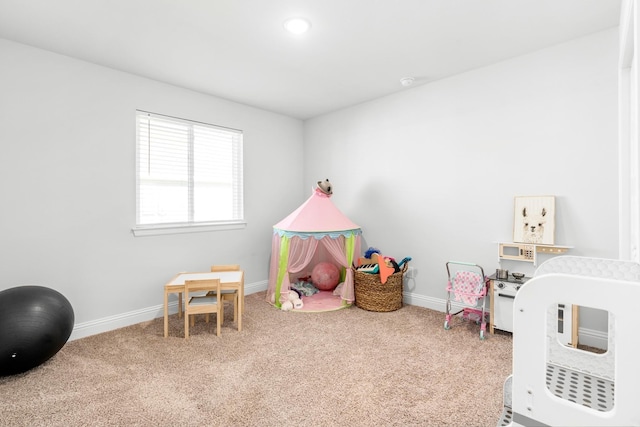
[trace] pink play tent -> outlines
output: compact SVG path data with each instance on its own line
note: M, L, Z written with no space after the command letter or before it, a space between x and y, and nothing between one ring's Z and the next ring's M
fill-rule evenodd
M272 249L268 289L266 297L267 301L279 307L287 300L291 285L291 281L311 270L319 262L327 261L343 267L343 283L340 293L340 298L344 306L350 305L355 300L353 272L350 267L360 250L361 229L338 210L331 200L331 196L316 188L307 201L280 222L273 226Z

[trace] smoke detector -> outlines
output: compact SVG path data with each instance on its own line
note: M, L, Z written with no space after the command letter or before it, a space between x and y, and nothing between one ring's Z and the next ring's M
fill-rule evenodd
M415 81L414 77L404 77L400 79L400 84L405 87L407 87L411 86L414 82Z

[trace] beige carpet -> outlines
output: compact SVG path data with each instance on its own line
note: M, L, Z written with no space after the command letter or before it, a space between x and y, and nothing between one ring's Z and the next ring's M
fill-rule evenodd
M484 341L479 340L478 326L472 323L462 323L447 331L442 328L445 314L409 305L390 313L367 312L356 307L324 313L296 313L279 311L264 301L264 292L246 296L246 309L242 333L236 330L228 310L221 338L215 337L215 324L198 319L188 341L183 338L183 322L175 315L170 318L170 338L163 338L162 318L68 343L60 352L46 363L26 373L0 379L0 426L367 426L384 425L407 426L496 426L502 410L502 385L511 370L511 336L490 334Z

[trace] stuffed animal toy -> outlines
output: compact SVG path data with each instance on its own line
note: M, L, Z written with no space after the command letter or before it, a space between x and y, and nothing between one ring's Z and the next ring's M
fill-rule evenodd
M289 301L293 304L293 308L295 309L299 309L303 307L303 304L300 293L296 290L295 289L291 289L289 295Z
M298 292L294 289L290 289L288 296L288 300L281 304L281 309L284 311L288 311L294 309L299 309L303 307L303 303Z
M379 267L380 281L383 284L385 284L389 276L395 272L393 265L389 262L386 261L390 258L376 253L372 254L372 261L377 262Z
M297 299L292 301L291 301L294 309L302 309L304 305L302 300L301 299Z
M369 247L365 253L364 256L366 258L371 259L373 254L375 253L379 254L381 253L379 249L373 247Z
M292 301L296 300L297 299L301 299L302 294L301 293L301 292L294 288L291 288L289 293L288 295L288 299Z
M332 190L332 185L329 180L329 179L324 180L326 181L318 181L317 184L318 188L325 194L330 195L332 195L333 191Z

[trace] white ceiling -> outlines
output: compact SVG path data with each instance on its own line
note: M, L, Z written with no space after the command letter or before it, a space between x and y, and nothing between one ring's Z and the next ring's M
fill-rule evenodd
M417 85L480 67L618 25L621 0L0 0L0 37L179 86L298 118L305 119L407 89L398 83L401 77L414 76ZM312 30L301 36L293 36L282 29L284 20L292 16L304 16L312 22Z

